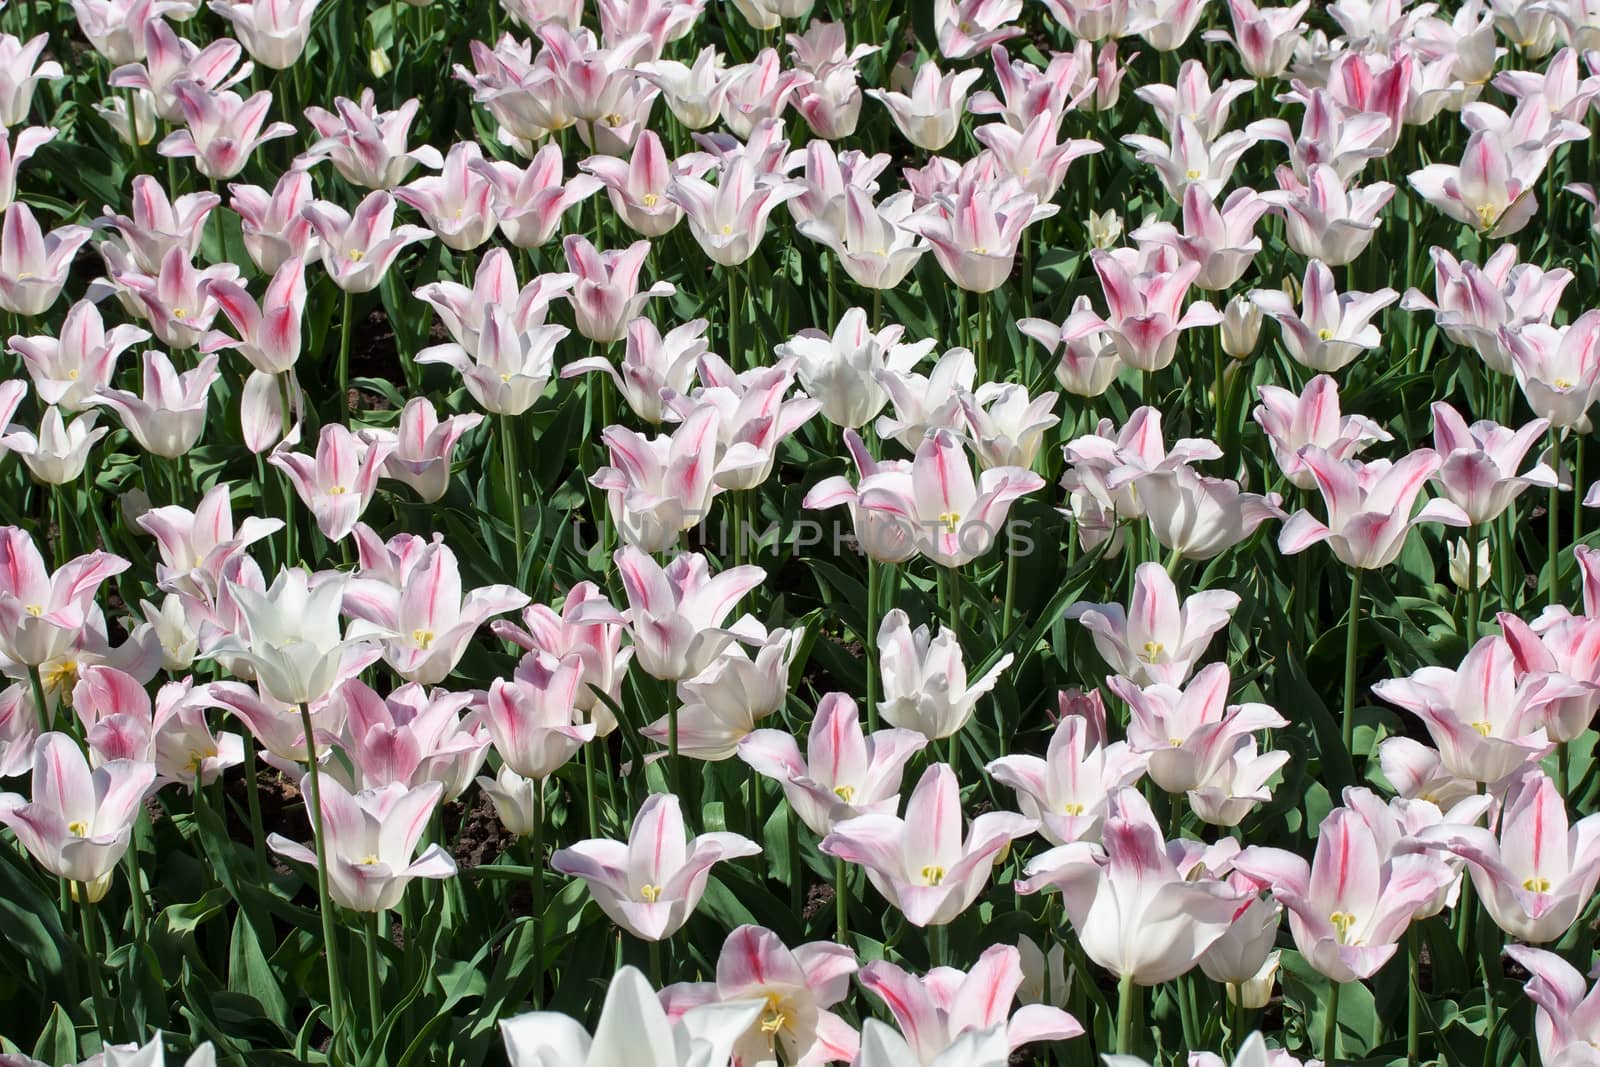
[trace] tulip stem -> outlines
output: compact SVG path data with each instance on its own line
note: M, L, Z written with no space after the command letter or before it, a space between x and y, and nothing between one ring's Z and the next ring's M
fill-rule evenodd
M340 344L337 367L338 397L337 403L341 422L348 422L350 408L349 395L349 354L353 323L353 294L347 288L343 293L342 310L340 330Z
M542 1006L545 981L544 927L545 911L543 878L545 867L545 778L535 782L532 817L531 910L534 928L534 967L538 977L533 990L533 1004L536 1009Z
M1550 485L1547 495L1547 565L1546 586L1548 606L1556 606L1560 600L1557 572L1559 549L1559 485ZM1559 431L1553 425L1550 430L1550 446L1551 464L1559 479L1560 459L1559 455L1560 443Z
M1132 1043L1136 988L1132 974L1125 974L1118 979L1118 1007L1116 1045L1116 1054L1121 1055L1130 1055Z
M501 413L499 417L499 432L503 482L510 514L513 533L513 548L512 571L513 576L520 574L523 538L522 517L517 488L517 454L512 416Z
M143 884L137 849L137 822L148 817L142 811L136 819L135 826L130 834L128 847L124 855L130 895L130 917L134 940L134 949L137 956L145 942L145 904Z
M834 885L836 920L836 941L842 945L848 945L848 907L847 884L847 868L844 858L836 857Z
M1420 973L1420 952L1415 924L1407 929L1408 985L1407 1040L1407 1062L1410 1067L1415 1067L1420 1061L1420 1046L1419 1019L1421 1006Z
M323 937L323 945L329 988L330 1027L334 1046L344 1033L344 996L341 975L337 957L338 952L334 914L329 888L324 821L321 802L320 773L316 750L315 735L308 704L300 703L299 708L306 751L311 795L308 811L313 832L317 867L317 885Z
M662 956L660 940L652 940L648 942L649 948L649 956L650 978L652 986L657 990L662 989Z
M801 915L804 909L805 893L803 874L804 869L800 857L799 818L791 806L786 817L787 848L789 856L790 874L790 901L791 909L796 916Z
M1466 563L1467 589L1467 612L1466 643L1469 650L1477 643L1481 616L1481 584L1478 579L1477 564L1478 551L1482 530L1478 523L1468 525Z
M99 945L99 925L95 907L91 899L92 888L88 882L76 882L74 888L80 904L81 925L90 978L94 1009L96 1032L103 1048L108 1046L109 1002L104 982L102 954Z
M369 1019L372 1040L376 1045L382 1019L379 998L378 942L380 922L382 915L381 910L365 913L365 944L367 979L367 995Z
M49 732L51 727L51 720L41 676L37 665L29 664L27 669L33 700L41 734Z
M948 961L948 930L944 924L928 926L929 956L929 965L930 969L947 965Z
M1337 1063L1339 1034L1338 1023L1338 1012L1342 983L1333 982L1326 1008L1322 1053L1325 1067L1333 1067Z
M604 743L599 737L582 747L586 800L586 811L588 830L591 838L600 838L598 820L598 804L595 761L599 758L595 749ZM590 723L594 722L594 716L591 710Z
M1360 600L1363 572L1360 568L1353 568L1349 616L1347 622L1347 636L1344 677L1342 739L1345 750L1353 759L1354 715L1356 682L1355 678L1359 636Z
M727 328L728 350L727 359L730 366L737 367L741 366L738 354L738 321L740 310L737 298L737 269L730 266L727 270Z
M250 824L254 854L258 870L264 874L268 870L265 849L265 835L258 777L259 773L254 738L247 734L245 738L245 773L247 788L247 807Z
M869 555L866 560L866 615L862 633L866 662L866 712L869 733L878 730L878 715L877 698L879 678L879 667L877 651L877 633L880 608L880 576L875 562Z

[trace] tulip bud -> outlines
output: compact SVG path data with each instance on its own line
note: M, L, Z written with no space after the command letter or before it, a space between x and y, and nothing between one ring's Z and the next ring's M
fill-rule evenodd
M139 146L148 145L154 138L156 130L155 98L149 91L135 88L131 93L118 95L109 99L103 104L94 105L96 111L124 143L130 143L136 136ZM129 97L133 98L132 121L129 120Z
M1222 323L1220 327L1222 348L1230 357L1240 360L1248 359L1254 352L1259 338L1263 316L1260 308L1242 294L1232 298L1226 306Z
M1086 222L1091 243L1097 249L1109 249L1117 242L1122 233L1123 227L1122 220L1114 210L1109 209L1103 213L1092 212Z
M153 504L149 496L142 488L133 487L118 495L118 502L123 519L130 529L139 529L138 519L153 508Z
M1459 589L1481 588L1487 585L1491 574L1492 564L1490 545L1487 539L1480 541L1477 547L1475 565L1470 579L1468 572L1468 547L1464 538L1457 538L1447 545L1448 571L1451 580Z
M1225 987L1230 1002L1239 1004L1247 1010L1258 1010L1266 1007L1271 999L1279 965L1280 955L1279 951L1272 951L1269 955L1259 971L1255 976L1243 983L1227 983Z
M393 68L385 50L380 48L369 49L368 60L369 70L374 78L381 78Z

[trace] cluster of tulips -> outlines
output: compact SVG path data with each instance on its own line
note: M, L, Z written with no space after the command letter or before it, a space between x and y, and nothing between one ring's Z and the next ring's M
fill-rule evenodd
M1002 1067L1017 1063L1263 1067L1350 1062L1573 1066L1600 1062L1600 998L1590 986L1600 925L1600 559L1583 470L1600 382L1600 197L1591 181L1600 97L1600 10L1586 0L1353 0L1259 8L1250 0L497 0L10 0L0 6L0 316L7 362L0 416L0 1064L288 1063L550 1067Z

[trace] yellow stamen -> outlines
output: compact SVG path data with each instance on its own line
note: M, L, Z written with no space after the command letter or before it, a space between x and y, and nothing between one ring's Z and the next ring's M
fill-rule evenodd
M360 249L351 249L346 252L347 259L354 262L358 262L364 259L366 252Z
M414 643L421 649L425 651L430 649L431 645L435 638L435 634L432 630L418 629L414 629L411 636Z
M922 868L920 874L926 885L936 887L941 885L946 873L944 866L930 865Z
M843 802L847 804L851 803L855 794L854 787L847 785L836 787L833 791L836 796Z
M946 533L952 535L956 533L961 517L959 513L951 512L939 513L937 517L938 522L943 526Z
M1351 927L1355 925L1357 919L1351 912L1333 912L1328 919L1335 929L1338 941L1342 944L1349 944L1354 943L1348 940Z
M1076 802L1067 802L1062 805L1062 813L1069 816L1077 817L1085 814L1086 808L1084 804Z
M328 495L335 496L342 495L347 492L346 486L338 485L333 485L327 491Z
M74 821L68 824L67 829L69 833L76 837L83 837L87 836L89 829L88 824L82 821Z
M639 893L642 900L647 903L654 903L658 901L663 891L662 887L651 884L647 884L640 887Z
M1470 724L1472 728L1481 736L1486 738L1491 736L1492 730L1492 725L1489 721L1479 720Z
M1543 894L1548 894L1551 890L1551 883L1549 879L1537 876L1528 879L1523 882L1523 888L1528 891Z
M1164 652L1164 643L1156 641L1146 641L1138 658L1148 664L1154 664Z

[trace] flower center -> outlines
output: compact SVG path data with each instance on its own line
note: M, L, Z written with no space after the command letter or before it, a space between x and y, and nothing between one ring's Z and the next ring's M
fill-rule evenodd
M723 236L732 235L733 229L731 225L724 224L721 228L721 232Z
M855 794L854 787L849 785L836 786L833 793L843 802L847 804L851 803Z
M187 314L186 308L181 307L175 307L172 312L172 317L181 320L186 318Z
M333 485L327 489L327 494L331 496L337 496L345 494L348 490L342 485Z
M659 201L659 196L654 193L646 193L641 198L642 205L647 208L652 208L656 206Z
M347 259L353 262L359 262L364 259L366 252L361 249L351 249L346 252Z
M75 659L65 659L41 668L41 682L45 689L56 694L63 705L70 707L72 703L72 693L78 679L79 665Z
M1067 802L1062 805L1062 812L1067 815L1076 817L1085 814L1086 808L1084 804L1077 802Z
M1328 919L1335 929L1338 941L1342 944L1353 944L1349 939L1350 931L1357 921L1356 916L1349 912L1339 911L1331 914Z
M362 866L370 866L377 865L380 861L378 857L374 854L366 854L357 863Z
M1484 720L1479 720L1471 723L1471 728L1475 731L1482 737L1487 738L1491 736L1492 730L1492 724Z
M1476 210L1479 220L1480 228L1486 230L1492 228L1499 214L1495 207L1488 204L1478 205Z
M80 376L80 371L75 368L67 371L67 379L74 381L79 380Z
M76 837L83 837L87 836L89 829L88 824L82 821L74 821L68 824L67 829L69 833Z
M784 1010L781 997L776 993L767 993L765 1000L765 1006L759 1021L760 1030L767 1035L774 1036L789 1026L789 1020L788 1013Z
M1333 338L1334 335L1334 331L1325 327L1318 330L1317 335L1320 341L1327 341Z
M1523 887L1526 891L1542 894L1548 894L1551 890L1551 883L1549 879L1542 877L1536 876L1528 879L1523 882Z
M1186 171L1186 178L1191 181L1198 181L1202 176L1202 172L1197 169L1190 169Z
M1157 641L1146 641L1138 658L1148 664L1154 664L1164 652L1164 643Z
M1557 377L1551 384L1557 389L1565 391L1572 388L1574 383L1566 379Z
M42 616L43 612L43 606L35 604L25 605L25 610L28 615L36 618Z
M925 885L936 887L941 885L946 873L945 868L937 865L929 865L922 868L920 873Z
M955 534L961 518L961 514L954 512L945 512L939 514L937 517L938 522L942 525L946 534Z
M425 651L430 649L431 645L435 638L435 634L432 630L418 629L414 629L411 636L414 643L421 649Z
M639 894L644 903L654 903L658 901L663 891L662 887L651 884L646 884L640 887Z

